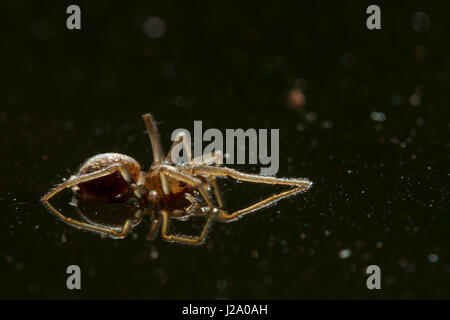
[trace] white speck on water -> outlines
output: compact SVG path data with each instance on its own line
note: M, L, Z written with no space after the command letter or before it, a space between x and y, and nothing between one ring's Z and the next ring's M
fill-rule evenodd
M382 122L386 120L386 117L384 113L382 112L373 111L370 116L373 121L375 121Z
M437 263L439 260L439 255L432 253L434 254L429 254L428 257L428 261L431 263Z
M216 285L218 290L225 290L227 286L227 281L222 279L221 279L217 281Z
M74 125L72 121L66 121L64 124L64 126L67 131L71 131L74 127Z
M391 100L391 103L395 106L400 106L402 104L403 98L399 95L394 95Z
M324 129L332 129L334 125L332 121L328 120L324 121L321 124L321 128Z
M164 21L161 18L157 17L149 17L144 23L143 27L144 31L149 37L154 38L159 38L163 36L166 32L166 25Z
M339 256L341 259L345 259L351 256L351 250L347 249L343 249L345 250L341 250L339 253Z
M420 11L421 12L416 12L412 17L411 21L411 25L414 30L418 32L422 32L427 31L430 27L430 22L431 20L429 15L424 12Z
M157 251L156 250L152 250L150 253L150 258L154 260L155 260L157 259L159 255Z
M421 127L422 125L423 127L424 122L425 121L421 118L417 118L416 121L417 126Z
M416 94L414 94L410 96L409 101L412 106L419 106L421 102L421 98L420 95Z
M312 111L306 114L306 121L309 122L313 122L317 120L317 113Z

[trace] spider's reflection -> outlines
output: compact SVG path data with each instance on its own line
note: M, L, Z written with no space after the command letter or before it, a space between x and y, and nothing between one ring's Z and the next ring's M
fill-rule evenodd
M168 154L164 157L156 121L149 113L142 116L149 136L153 152L153 162L148 171L143 171L139 163L131 157L116 153L104 153L92 157L82 164L77 173L45 194L41 199L51 212L70 225L86 230L104 233L116 238L125 237L142 219L144 215L149 215L152 225L148 237L153 240L161 226L161 236L168 241L196 245L203 244L214 221L227 222L235 221L247 214L263 208L288 196L305 192L311 187L312 182L304 178L281 178L245 173L223 166L223 157L220 150L194 158L192 156L190 143L184 134L179 135L174 142ZM227 178L255 183L290 186L292 189L269 197L245 208L230 213L225 210L219 188L216 182L216 178ZM102 200L102 210L94 210L98 214L90 215L91 209L79 211L85 222L70 218L54 208L49 200L63 190L71 188L77 197ZM186 220L193 216L205 216L206 220L199 237L169 234L170 219ZM106 214L99 214L108 203L126 203L134 200L136 210L132 216L122 213L116 218L125 222L119 227L111 220L113 215L100 224L96 222L101 216L101 221ZM186 153L187 161L179 163L172 158L172 152L181 146ZM185 200L185 205L179 204ZM114 224L108 227L108 223Z

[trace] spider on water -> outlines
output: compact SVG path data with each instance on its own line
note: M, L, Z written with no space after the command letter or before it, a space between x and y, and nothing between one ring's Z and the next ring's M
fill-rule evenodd
M144 114L143 118L153 151L153 163L147 172L142 171L138 162L132 158L123 154L113 153L99 154L90 158L81 166L76 174L44 195L41 200L52 212L66 223L80 229L103 233L115 238L123 238L128 234L135 224L132 219L127 219L120 231L116 229L77 220L67 217L51 205L49 200L64 189L71 188L78 197L99 200L109 202L124 202L133 197L139 203L135 218L140 222L145 214L149 215L151 219L151 226L148 238L154 240L162 224L161 232L162 238L168 241L195 245L203 244L213 221L230 222L240 218L244 215L267 206L283 198L306 191L312 186L312 182L304 178L290 179L242 173L233 169L221 166L222 155L219 151L202 157L201 161L192 158L190 151L190 146L184 145L189 162L177 164L173 163L170 152L164 157L157 126L151 114ZM222 209L223 203L216 181L216 177L230 177L237 180L258 183L293 186L293 188L269 197L250 206L232 213L228 213ZM199 237L169 234L170 219L187 219L191 216L206 216L206 222ZM180 143L187 143L182 132L173 143L171 150ZM175 205L181 198L191 203L187 206L180 209ZM197 199L196 194L200 195L206 205L202 207ZM148 208L151 213L147 214Z

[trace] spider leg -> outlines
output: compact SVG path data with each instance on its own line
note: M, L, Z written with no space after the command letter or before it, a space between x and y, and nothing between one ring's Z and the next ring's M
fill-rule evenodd
M188 172L192 175L220 176L227 176L238 180L256 183L260 183L278 185L286 185L302 187L308 189L312 186L312 182L305 178L297 178L293 179L289 178L279 178L268 176L264 176L252 174L248 174L240 172L236 170L224 167L216 167L204 165L193 165Z
M215 151L214 153L210 153L210 154L199 157L196 158L191 161L191 164L197 164L204 165L215 164L215 166L220 166L223 162L223 156L221 151ZM211 185L213 189L218 205L219 209L223 207L223 199L222 199L219 187L216 182L216 177L214 176L208 176L207 179Z
M123 238L128 234L131 228L132 222L129 218L124 224L121 231L119 232L111 228L107 228L88 223L83 222L67 217L61 213L50 204L49 200L64 189L74 187L81 183L94 180L111 174L118 171L120 172L125 181L132 185L134 191L134 195L140 199L143 195L136 187L133 183L133 178L127 167L121 164L117 164L95 172L78 176L73 176L68 180L59 185L54 189L50 191L40 199L49 210L63 221L68 224L82 229L91 231L102 232L117 238Z
M210 228L214 220L217 211L218 210L214 208L212 203L205 188L202 183L199 179L179 171L175 168L170 166L164 165L160 165L154 169L178 180L194 186L196 187L206 202L209 208L207 220L204 227L202 232L199 237L194 237L171 235L168 234L168 230L170 219L168 212L164 210L161 210L161 215L163 216L162 235L165 240L172 242L177 242L186 244L199 245L203 243Z
M147 114L142 115L142 118L146 127L147 132L149 136L152 148L153 154L153 163L155 164L159 163L164 160L163 159L163 150L161 145L159 131L157 127L156 121L154 119L151 114L147 113Z
M219 187L217 184L215 177L211 178L210 177L210 181L212 186L213 187L215 196L218 203L218 207L221 208L223 207L223 201Z
M164 159L164 155L160 139L159 131L157 127L156 121L154 119L151 114L147 113L142 116L142 118L146 127L147 132L149 136L152 147L153 155L153 165L157 165L161 163ZM164 174L160 174L160 178L162 186L163 191L165 195L170 195L170 188L169 183L167 178Z
M278 201L283 198L307 191L312 186L312 182L307 179L288 179L242 173L233 169L222 167L215 167L202 165L194 166L191 169L191 174L195 175L198 174L210 176L227 176L239 180L257 183L261 183L279 185L284 185L297 186L296 188L271 196L263 200L248 207L230 214L223 210L219 210L216 219L223 222L229 222L240 218L246 214L268 206Z
M56 186L57 187L51 190L41 198L41 201L47 202L51 198L66 188L70 188L76 186L81 183L97 179L102 177L107 176L115 172L119 171L126 182L132 184L134 181L132 176L127 167L121 164L116 164L109 167L90 173L77 176L73 176L68 180Z
M167 211L163 210L160 212L163 218L161 233L164 240L171 242L175 242L183 244L194 245L199 245L203 244L210 229L215 217L216 209L212 210L209 210L208 216L207 220L199 237L192 237L184 235L174 235L168 234L168 231L170 223L170 217Z

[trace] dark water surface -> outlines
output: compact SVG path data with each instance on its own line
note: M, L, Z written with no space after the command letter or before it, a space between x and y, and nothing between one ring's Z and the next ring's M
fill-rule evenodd
M444 2L429 1L382 4L382 30L370 31L365 27L367 3L352 1L277 2L265 3L192 2L144 2L78 1L82 11L82 31L70 31L65 28L66 8L71 3L63 1L2 1L0 9L8 14L2 18L2 85L0 91L0 210L0 298L340 298L450 298L450 226L448 197L450 30ZM36 200L53 185L70 176L86 158L101 152L121 152L136 158L145 169L152 163L151 149L140 116L149 111L157 117L165 149L170 146L170 135L175 128L193 129L193 120L203 120L203 128L280 128L280 177L309 177L315 184L307 194L291 198L230 224L216 223L203 248L168 243L159 238L153 242L144 240L150 224L146 221L124 240L114 240L71 228L59 221ZM282 189L223 180L221 184L228 208L238 209ZM82 269L82 291L66 290L66 268L73 263ZM367 290L365 267L378 264L382 273L382 290ZM76 215L69 190L53 201L68 214ZM174 225L175 230L199 233L203 220L195 219ZM165 30L151 24L147 19L157 16L165 23ZM233 166L244 172L259 172L259 166ZM306 104L288 98L305 96Z

